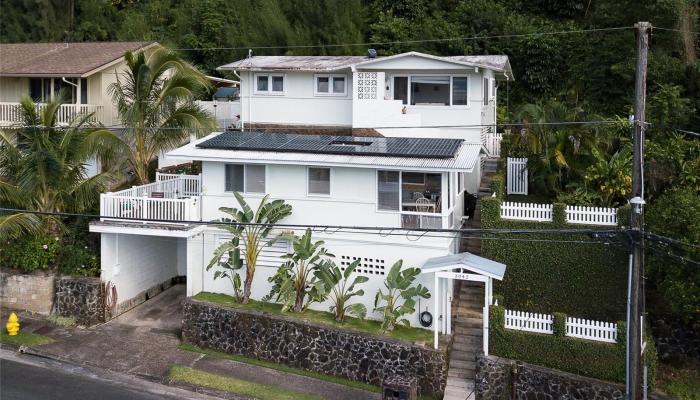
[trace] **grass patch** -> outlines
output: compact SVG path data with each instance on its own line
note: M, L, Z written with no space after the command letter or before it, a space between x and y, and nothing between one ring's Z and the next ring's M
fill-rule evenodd
M49 322L56 326L63 327L73 327L77 325L77 322L75 317L66 317L55 315L50 315L47 319Z
M322 400L320 397L287 390L275 387L223 376L179 365L175 365L170 368L169 377L172 380L205 387L263 400Z
M366 383L354 381L342 378L311 371L308 371L268 361L260 360L240 355L236 355L222 352L213 349L203 348L187 343L182 343L177 347L182 350L201 353L214 357L228 359L235 361L272 369L283 372L313 378L332 383L339 384L371 392L381 393L381 388Z
M194 299L214 303L225 306L268 313L276 315L282 315L297 318L304 321L309 321L329 325L335 327L389 337L410 342L421 342L428 343L432 341L433 335L433 331L417 328L400 326L391 332L382 333L380 321L366 320L349 317L342 323L336 322L332 313L312 310L308 310L300 314L288 312L282 312L280 304L268 303L250 300L248 304L243 304L239 303L231 296L216 293L202 292L194 296Z
M13 336L9 336L3 328L0 332L0 343L2 343L14 346L27 346L31 347L36 346L47 344L54 342L55 340L47 336L37 334L33 333L25 332L20 331L17 335Z
M691 367L675 367L668 364L659 364L659 381L658 385L660 390L665 394L675 399L684 400L700 400L700 369Z

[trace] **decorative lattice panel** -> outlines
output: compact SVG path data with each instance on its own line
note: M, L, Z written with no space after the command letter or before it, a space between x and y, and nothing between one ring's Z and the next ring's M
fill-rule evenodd
M385 259L362 257L358 257L345 255L341 255L339 259L340 263L340 267L343 271L354 261L359 259L360 263L355 270L356 273L367 275L385 275Z
M377 98L378 76L377 72L357 72L357 98L360 100L376 100Z

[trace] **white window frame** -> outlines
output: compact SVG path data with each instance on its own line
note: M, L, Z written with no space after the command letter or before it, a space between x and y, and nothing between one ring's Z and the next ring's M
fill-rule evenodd
M228 193L232 194L235 191L226 190L226 165L243 165L243 184L242 182L243 191L239 192L240 193L248 195L264 195L267 193L267 189L268 173L268 169L266 164L260 164L240 163L231 162L227 163L224 163L224 193ZM265 179L264 184L264 190L261 192L251 192L246 190L247 170L249 165L263 166Z
M334 172L333 168L320 166L307 166L306 171L306 193L307 197L316 197L331 198L333 191L333 184L332 184ZM311 193L309 189L310 189L310 169L329 169L329 194L315 193Z
M466 73L462 74L392 74L390 79L391 85L391 99L394 100L394 77L408 77L407 98L407 102L406 106L410 108L421 108L425 107L436 108L445 108L445 107L457 109L466 109L471 108L471 104L470 93L472 84L471 83L471 74ZM412 92L411 88L412 82L412 77L420 77L422 76L445 76L449 77L449 105L412 105ZM457 105L453 104L453 82L455 77L467 78L467 105Z
M410 170L400 170L383 168L379 168L375 170L374 198L375 202L375 211L379 213L404 214L423 214L433 216L444 216L448 215L446 209L442 208L440 213L418 213L406 211L403 211L403 200L401 191L403 186L403 173L409 173L438 174L441 176L441 200L449 195L446 191L443 197L443 191L446 187L444 184L444 175L450 172L432 171ZM399 210L391 210L379 209L379 189L378 185L379 181L379 171L399 171Z
M274 73L255 73L253 82L254 92L255 94L270 95L276 95L278 96L286 94L287 84L286 74ZM283 91L272 91L272 77L282 77L283 81ZM257 83L259 77L267 77L268 85L268 90L258 90Z
M347 88L348 80L347 75L343 74L315 74L313 83L315 96L347 96ZM318 78L322 78L320 77L328 78L329 92L318 92ZM333 78L340 78L344 78L343 92L333 92Z

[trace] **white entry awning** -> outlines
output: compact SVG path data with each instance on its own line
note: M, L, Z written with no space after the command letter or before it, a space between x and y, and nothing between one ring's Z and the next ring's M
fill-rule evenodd
M499 280L503 279L506 269L506 265L495 261L466 252L456 254L436 257L428 259L421 269L421 274L434 273L444 271L450 271L456 268L465 269L474 273L482 275Z

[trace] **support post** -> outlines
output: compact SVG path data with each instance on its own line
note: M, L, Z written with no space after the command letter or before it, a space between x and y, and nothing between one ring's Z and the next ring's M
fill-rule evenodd
M482 337L483 349L484 355L488 356L489 352L488 353L489 333L489 307L490 305L488 300L490 288L490 278L485 283L484 293L485 299L483 311L483 333Z
M435 294L434 301L435 317L437 320L433 323L434 329L434 349L438 349L439 345L438 340L439 342L438 332L439 326L438 328L439 322L439 278L436 273L434 279Z
M652 25L648 22L638 22L635 26L637 30L637 58L635 82L635 104L633 146L633 159L631 205L630 223L632 243L632 263L630 277L629 317L627 322L629 329L627 352L627 362L629 366L628 375L626 380L627 398L631 400L638 400L642 398L642 371L643 367L642 348L642 337L643 295L642 280L644 265L643 242L643 211L644 207L643 154L647 68L648 34Z

